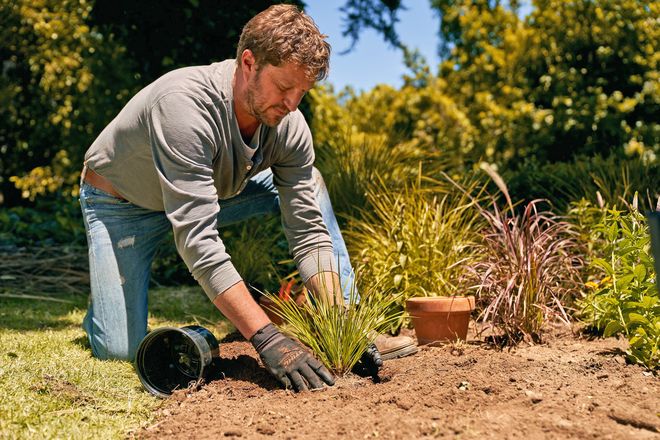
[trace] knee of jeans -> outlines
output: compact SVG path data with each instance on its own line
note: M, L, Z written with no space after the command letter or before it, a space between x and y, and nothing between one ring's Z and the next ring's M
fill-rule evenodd
M91 346L91 350L94 357L101 360L111 360L132 361L135 356L135 352L132 353L125 345L121 346L115 346L111 343L107 345L93 336L89 336L89 341Z

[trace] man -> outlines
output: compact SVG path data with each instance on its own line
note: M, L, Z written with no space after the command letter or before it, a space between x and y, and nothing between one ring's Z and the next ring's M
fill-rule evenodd
M218 227L254 215L280 211L286 236L301 277L310 291L322 300L342 303L338 266L341 270L347 297L352 267L321 176L313 166L314 156L311 134L297 106L314 83L327 75L330 47L311 19L292 5L275 5L254 17L245 27L239 41L236 59L209 65L179 69L166 74L136 94L92 144L85 156L80 196L89 245L91 284L91 304L83 323L95 357L132 360L147 326L147 294L150 266L158 244L171 228L179 254L213 303L254 346L268 370L284 385L299 390L334 384L333 376L304 347L279 332L252 298L219 237ZM382 363L376 350L366 354L375 366Z

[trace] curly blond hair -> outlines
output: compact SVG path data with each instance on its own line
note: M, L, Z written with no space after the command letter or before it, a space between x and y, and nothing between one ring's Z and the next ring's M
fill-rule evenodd
M237 48L237 62L239 66L242 53L247 49L251 50L256 60L257 68L270 64L276 66L291 62L305 69L307 76L310 80L317 81L325 79L329 71L329 62L331 47L325 40L328 36L321 34L313 19L293 5L279 4L272 6L253 17L243 28Z

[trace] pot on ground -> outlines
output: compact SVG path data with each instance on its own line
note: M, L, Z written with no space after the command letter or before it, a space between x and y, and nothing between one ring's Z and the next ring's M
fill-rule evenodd
M164 327L153 330L144 337L137 350L135 365L139 378L146 390L158 397L167 398L175 389L185 389L192 383L198 383L209 378L214 369L214 362L219 356L219 344L214 335L204 327L193 325L179 328L171 327Z
M277 304L266 295L262 295L259 299L259 304L271 321L276 325L283 325L283 319L277 314L278 308ZM306 290L303 288L285 297L287 301L295 301L296 304L301 307L307 302L306 295Z
M475 301L474 296L455 296L451 297L419 297L411 298L406 301L406 309L411 318L419 344L425 345L460 340L466 340L471 311L475 308Z
M259 297L259 304L266 314L271 321L276 325L282 325L283 321L281 317L277 314L276 309L277 311L277 305L271 299L266 296Z

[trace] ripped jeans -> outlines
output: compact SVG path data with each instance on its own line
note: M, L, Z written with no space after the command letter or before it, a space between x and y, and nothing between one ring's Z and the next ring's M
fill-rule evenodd
M147 294L150 277L150 268L158 246L172 228L164 212L144 209L122 199L117 198L84 182L80 191L80 202L87 234L90 268L91 301L83 322L94 356L101 359L133 360L139 344L147 332ZM225 226L253 216L279 213L279 198L269 169L252 177L241 194L227 200L220 201L220 211L218 217L218 227ZM315 168L316 195L333 244L334 252L340 268L340 278L344 297L347 302L353 282L353 273L347 250L331 205L328 193L320 173Z

